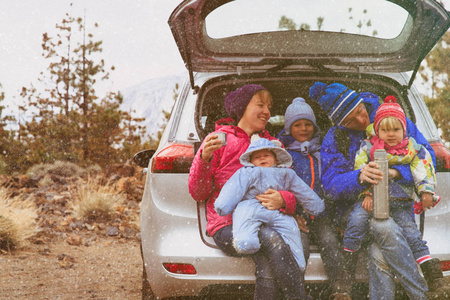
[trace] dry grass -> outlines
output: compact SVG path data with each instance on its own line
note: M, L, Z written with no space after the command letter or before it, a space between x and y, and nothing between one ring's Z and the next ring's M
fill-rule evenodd
M74 215L77 219L91 221L104 221L111 220L117 213L115 207L123 203L126 197L124 194L117 192L111 183L101 184L100 179L87 178L89 179L85 182L80 180L78 185L76 198L73 204L73 209Z
M18 249L26 245L28 239L36 234L39 228L36 222L37 214L37 210L33 202L29 199L25 199L18 197L10 198L7 189L0 189L0 250L9 252L12 250Z
M40 181L39 179L39 187L49 187L53 185L54 183L50 176L49 175L45 175Z
M46 175L55 175L65 177L77 177L82 176L86 174L86 170L79 166L73 163L65 161L56 161L51 164L39 164L32 167L26 172L29 177L40 176L44 177Z

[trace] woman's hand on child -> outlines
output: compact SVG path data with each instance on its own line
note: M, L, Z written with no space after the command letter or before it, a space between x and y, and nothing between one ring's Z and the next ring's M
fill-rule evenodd
M212 134L208 136L207 136L204 144L202 154L201 152L201 157L204 161L208 162L211 160L214 151L222 147L222 143L221 141L216 134Z
M366 165L362 168L361 169L359 177L359 180L361 184L366 183L374 184L378 184L379 181L381 181L383 177L383 173L378 169L379 167L377 163L373 162L368 162L370 163Z
M373 200L372 196L367 195L364 199L362 203L362 205L363 209L370 213L372 212L373 208Z
M263 206L270 210L277 210L285 206L285 202L281 194L276 190L272 189L268 189L264 194L259 194L261 195L256 196L256 199L260 201Z
M431 193L425 193L425 192L421 194L421 199L423 211L424 211L428 210L432 208L434 203L433 202L433 198Z

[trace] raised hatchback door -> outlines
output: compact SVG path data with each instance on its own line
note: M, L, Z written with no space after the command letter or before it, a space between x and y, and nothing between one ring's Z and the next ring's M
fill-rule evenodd
M344 0L340 1L280 0L191 0L183 2L174 10L169 19L169 24L181 54L190 72L230 71L239 72L276 69L299 70L347 70L356 72L371 71L401 72L414 70L450 26L450 14L434 0ZM282 16L292 20L298 25L295 29L288 26L278 27Z

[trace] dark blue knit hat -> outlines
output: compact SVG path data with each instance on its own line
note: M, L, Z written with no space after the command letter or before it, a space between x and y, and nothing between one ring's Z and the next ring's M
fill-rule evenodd
M321 108L325 110L330 120L340 126L342 122L363 100L359 94L343 85L338 83L333 83L327 86L327 84L320 82L316 82L310 89L309 93L311 100L318 102Z
M242 86L234 91L227 93L225 99L225 109L228 115L232 118L237 122L241 119L245 111L247 106L254 95L256 93L261 90L267 90L263 86L255 84L250 84Z

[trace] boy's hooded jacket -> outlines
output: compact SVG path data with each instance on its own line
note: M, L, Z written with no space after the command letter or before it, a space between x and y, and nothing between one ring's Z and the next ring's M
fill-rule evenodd
M360 170L354 170L356 153L360 148L361 143L365 138L365 132L352 130L346 128L342 126L332 126L324 138L321 149L322 167L322 184L326 194L336 201L338 213L342 215L350 206L358 200L358 196L366 187L366 185L361 185L358 179L360 174ZM436 165L434 151L425 138L412 121L406 118L407 128L406 135L415 139L417 143L424 145L432 157L434 166ZM367 111L369 115L370 123L374 122L376 111L380 105L378 96L372 93L365 92L360 94ZM397 165L391 167L396 169L401 173L402 177L398 184L405 184L414 185L414 183L409 165ZM346 154L338 147L338 141L341 142L347 138Z
M286 150L280 147L281 143L277 141L272 142L264 138L260 138L249 146L247 150L239 159L244 167L240 169L227 181L215 203L215 207L218 213L223 216L232 213L239 202L247 200L254 200L257 195L264 193L267 189L271 189L289 191L293 193L298 203L309 213L316 216L324 210L324 203L310 187L302 180L297 175L294 170L289 168L292 164L292 159ZM267 149L272 151L276 156L277 164L272 167L256 167L250 162L251 154L262 149ZM249 211L248 219L252 217L252 212ZM276 146L274 142L278 142L280 146Z
M319 133L317 132L309 143L308 148L304 152L293 147L297 141L290 135L286 135L284 130L277 135L277 138L281 141L292 158L293 162L292 168L301 179L307 184L322 198L324 196L320 180L320 141Z
M203 201L207 200L207 231L210 236L213 236L215 232L221 228L232 224L232 215L219 216L214 208L214 203L220 192L223 186L234 173L243 166L238 158L246 151L250 144L250 139L246 132L240 128L232 125L227 125L234 120L227 118L218 121L216 124L216 132L223 132L227 133L227 144L214 152L212 158L209 162L205 162L200 156L203 150L204 145L203 143L195 156L190 170L189 179L189 191L194 200L199 201ZM286 204L285 212L289 214L294 214L296 204L294 196L288 192L280 190ZM269 131L263 131L258 135L269 140L277 139L269 135Z

